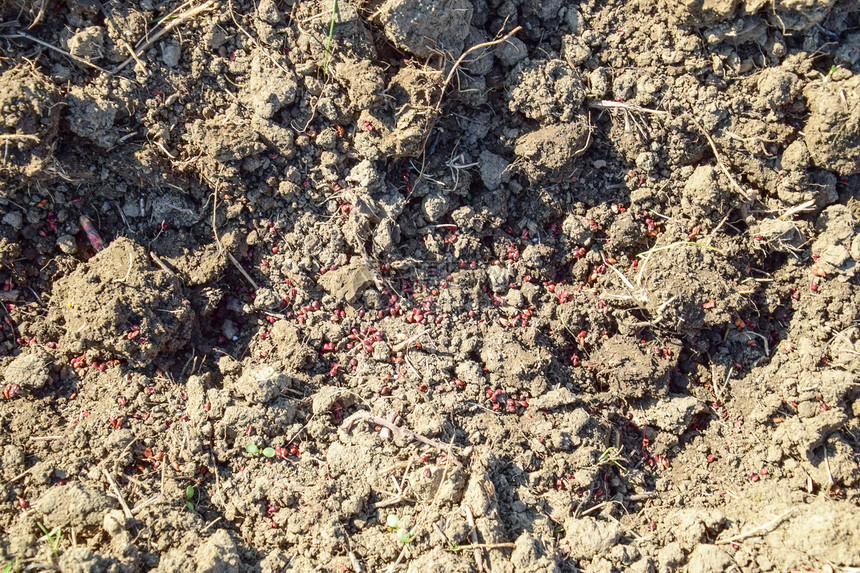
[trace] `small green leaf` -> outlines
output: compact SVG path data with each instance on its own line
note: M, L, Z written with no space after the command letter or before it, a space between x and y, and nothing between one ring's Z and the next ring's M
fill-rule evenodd
M194 511L195 507L193 503L190 501L186 501L185 504L188 510L189 509L190 511Z
M397 532L397 537L400 542L406 544L410 542L415 534L404 528L400 528Z
M266 447L263 451L263 455L269 458L270 458L274 457L275 453L275 452L274 448L270 447Z
M194 495L194 487L189 485L186 489L185 494L185 498L186 500L190 500Z
M388 528L393 530L397 528L399 524L399 518L394 514L387 515L386 524Z
M251 454L255 454L259 453L260 450L256 444L250 443L245 448L247 453Z

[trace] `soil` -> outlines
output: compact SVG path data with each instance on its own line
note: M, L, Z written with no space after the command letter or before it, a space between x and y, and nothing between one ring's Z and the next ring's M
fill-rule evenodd
M663 2L492 0L224 0L193 3L4 0L1 11L0 322L0 566L2 570L123 571L590 571L856 571L860 564L860 11L857 0Z

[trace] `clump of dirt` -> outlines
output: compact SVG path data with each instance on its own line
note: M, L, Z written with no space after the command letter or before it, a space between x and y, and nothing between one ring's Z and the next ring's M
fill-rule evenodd
M59 91L49 78L31 66L21 65L5 70L0 77L0 111L4 119L0 136L3 147L4 160L0 169L0 176L9 192L30 181L51 177L49 171L53 166L52 152L58 132L61 106Z
M580 114L575 121L543 127L524 135L517 139L514 151L517 157L515 165L525 173L531 182L544 180L552 182L563 181L572 177L578 164L578 157L586 151L590 142L590 131L585 114Z
M186 345L190 338L193 324L193 313L180 283L172 273L154 266L142 247L129 239L117 239L86 264L55 283L49 315L55 324L62 324L64 332L59 342L62 349L75 353L90 353L104 360L121 360L137 366L145 366L162 354L172 352Z
M841 73L826 77L831 80L811 84L803 91L811 113L804 129L805 143L814 162L817 166L834 172L841 176L849 176L860 172L860 104L860 76Z
M458 54L462 53L474 12L472 4L467 0L444 0L440 2L421 0L417 2L406 2L402 0L386 0L379 9L379 17L383 25L386 36L400 49L422 58L426 58L441 53Z

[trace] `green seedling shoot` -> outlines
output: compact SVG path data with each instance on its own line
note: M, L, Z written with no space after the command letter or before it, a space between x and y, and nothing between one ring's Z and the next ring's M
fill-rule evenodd
M251 443L245 447L246 453L253 455L261 453L268 458L272 458L276 455L276 451L273 447L269 447L261 448L255 444Z
M397 538L401 543L406 544L412 541L414 537L415 533L404 528L399 528L397 531Z
M45 526L39 521L38 526L44 534L38 541L47 541L55 556L58 555L59 542L61 537L61 529L59 526L54 528L49 532Z
M622 465L618 460L620 459L620 453L616 453L614 447L610 446L600 456L597 461L597 465L607 462L612 463L624 472L628 469Z
M406 544L410 542L414 538L415 532L409 530L401 525L398 516L394 514L389 514L386 519L386 526L389 532L394 532L396 537L401 543Z
M332 13L329 25L329 29L328 33L323 64L324 79L328 79L327 68L334 28L336 16L338 12L338 0L333 0L332 5Z
M191 501L194 497L195 491L194 487L190 485L186 487L185 493L185 497L184 499L185 505L190 511L194 511L196 505Z

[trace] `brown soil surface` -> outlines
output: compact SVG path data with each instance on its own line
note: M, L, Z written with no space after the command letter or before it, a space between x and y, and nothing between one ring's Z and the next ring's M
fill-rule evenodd
M860 6L856 0L757 1L363 0L55 1L3 0L0 4L0 388L0 571L361 572L857 571L860 566Z

